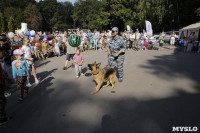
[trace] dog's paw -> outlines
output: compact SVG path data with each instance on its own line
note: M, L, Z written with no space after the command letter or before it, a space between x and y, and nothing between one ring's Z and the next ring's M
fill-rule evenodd
M111 93L115 93L117 91L111 91Z
M94 95L98 92L93 92L90 94Z

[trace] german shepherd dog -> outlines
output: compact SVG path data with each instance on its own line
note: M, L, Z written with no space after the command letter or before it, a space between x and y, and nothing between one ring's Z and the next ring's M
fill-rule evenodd
M94 94L92 95L96 94L99 91L101 87L104 82L107 82L107 84L102 87L106 87L110 85L111 83L112 87L110 89L111 92L113 90L116 78L116 74L117 74L116 70L110 67L106 67L102 69L100 69L100 67L101 63L96 64L96 62L92 63L94 64L88 64L89 71L90 69L91 71L91 72L93 76L93 77L97 84L96 89L95 91L90 94Z

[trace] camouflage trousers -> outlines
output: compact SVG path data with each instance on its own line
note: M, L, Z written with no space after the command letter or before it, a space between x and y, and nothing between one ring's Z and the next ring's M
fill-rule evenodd
M6 103L6 99L4 95L4 91L5 93L3 84L0 84L0 122L5 121L3 120L7 119L5 109Z
M109 62L109 66L113 68L115 68L116 66L118 74L118 78L123 79L124 74L123 70L123 66L125 57L125 55L121 55L117 57L118 58L111 56L109 56L109 60L108 58Z

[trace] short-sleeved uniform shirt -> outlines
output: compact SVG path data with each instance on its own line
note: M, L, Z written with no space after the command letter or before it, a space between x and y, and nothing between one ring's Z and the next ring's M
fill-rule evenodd
M115 56L116 53L120 51L122 51L124 54L126 47L126 46L124 42L124 39L120 36L115 37L117 38L111 37L109 41L109 46L111 53L110 55L113 56Z

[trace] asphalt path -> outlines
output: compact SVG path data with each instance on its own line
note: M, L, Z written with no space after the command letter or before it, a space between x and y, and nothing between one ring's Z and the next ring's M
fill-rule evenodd
M145 51L138 51L127 50L124 65L124 80L121 84L117 81L114 89L115 93L109 92L109 87L103 88L95 95L89 94L94 90L96 85L90 72L87 68L87 64L95 61L101 63L101 67L107 66L107 53L103 50L83 52L84 62L83 69L85 76L76 79L74 67L66 70L62 70L66 56L50 58L46 60L36 62L37 72L38 77L42 82L38 85L33 84L28 95L25 99L23 103L17 103L19 94L16 90L8 99L6 110L8 115L14 118L1 126L0 127L0 133L171 133L174 126L196 126L200 129L200 108L199 104L200 98L200 55L185 53L165 48L160 51L151 50Z

